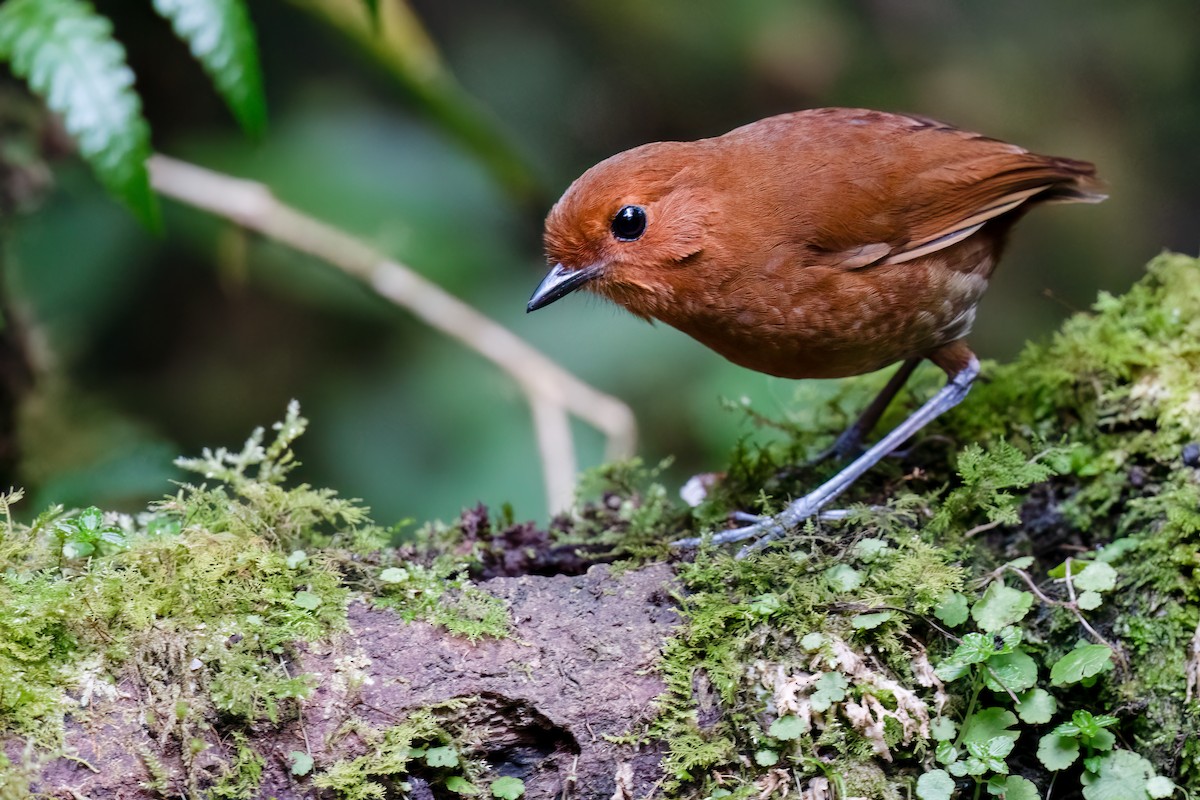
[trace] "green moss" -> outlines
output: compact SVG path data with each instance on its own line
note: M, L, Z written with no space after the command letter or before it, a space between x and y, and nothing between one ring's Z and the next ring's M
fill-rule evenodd
M897 710L890 684L913 680L912 661L924 656L907 637L911 617L927 613L943 596L961 586L962 569L947 552L919 538L906 511L893 509L881 513L859 512L857 529L845 538L802 533L781 546L752 558L737 560L725 553L703 550L679 574L688 591L678 599L685 625L665 648L660 668L669 690L659 701L660 715L652 733L669 740L671 751L664 763L673 792L711 772L739 775L746 781L762 780L774 766L758 767L752 756L764 746L780 755L780 766L818 778L827 759L874 752L863 732L834 708L818 729L811 727L785 741L774 741L767 724L784 713L777 702L790 691L782 685L793 680L801 703L818 678L830 674L847 685L850 702L869 696ZM724 712L704 730L699 725L697 685L712 685L713 703ZM900 742L899 728L888 732L889 746Z
M169 791L171 784L171 774L158 755L147 747L142 747L137 750L137 754L148 774L150 779L142 783L146 788L165 798L170 796Z
M5 721L9 730L29 736L47 746L54 746L61 737L62 676L79 645L67 616L73 595L68 584L48 576L25 573L15 575L10 573L0 578L0 719Z
M367 752L356 758L339 760L316 774L313 780L315 787L329 790L341 800L381 800L412 788L404 779L418 772L424 780L444 791L443 787L477 783L487 770L481 761L469 757L472 747L454 735L456 714L473 704L473 698L460 698L410 712L403 722L380 731L360 721L353 721L343 726L342 734L353 733L365 743Z
M287 666L297 642L318 640L344 628L348 592L335 550L319 550L299 558L283 549L284 545L361 541L361 529L349 528L364 520L366 511L324 492L280 484L292 462L290 443L302 426L294 408L273 443L263 446L260 431L235 458L222 450L185 465L229 481L224 487L189 486L136 517L53 508L27 526L14 522L7 509L18 493L0 499L0 729L54 752L61 745L65 712L115 694L117 681L130 680L145 703L146 719L161 741L178 742L186 775L174 776L152 752L144 754L160 792L180 783L196 789L190 762L220 730L240 744L220 796L244 796L257 767L237 725L281 720L312 690L313 678L291 673ZM255 478L244 477L251 465L259 470Z
M26 800L31 797L30 784L36 777L36 771L28 768L13 764L5 753L0 753L0 800Z
M443 627L452 633L474 641L482 637L503 638L510 634L512 625L507 606L504 601L476 587L468 576L469 564L461 557L449 554L435 556L428 566L413 562L408 562L381 570L374 591L375 604L395 609L406 620L421 619Z
M244 734L239 732L234 735L233 743L235 750L234 760L229 764L226 772L207 794L214 800L251 800L258 797L258 790L262 777L262 771L265 764L264 760L249 744Z
M279 700L301 693L279 665L279 657L296 641L317 639L344 625L345 591L336 572L318 558L292 569L284 556L261 538L214 532L190 526L178 535L159 536L149 532L148 521L126 520L129 547L111 555L59 563L11 562L0 582L0 700L0 724L12 731L39 736L45 743L59 731L65 693L86 690L131 666L150 693L173 693L180 684L199 684L193 705L200 714L212 710L247 718L276 718ZM26 530L8 528L5 536L49 537L51 527L67 518L65 514ZM321 599L317 609L301 607L296 603L297 585ZM188 502L181 496L155 515L173 515ZM92 664L87 674L77 674L73 664Z

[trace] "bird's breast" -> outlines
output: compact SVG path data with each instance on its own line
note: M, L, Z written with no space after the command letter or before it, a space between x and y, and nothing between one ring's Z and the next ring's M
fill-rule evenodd
M870 372L901 360L920 356L967 335L973 323L977 302L987 286L986 272L948 270L933 260L853 271L822 268L799 269L786 281L778 275L745 271L715 287L689 285L661 294L663 300L645 313L677 328L735 363L764 373L791 378L834 378Z

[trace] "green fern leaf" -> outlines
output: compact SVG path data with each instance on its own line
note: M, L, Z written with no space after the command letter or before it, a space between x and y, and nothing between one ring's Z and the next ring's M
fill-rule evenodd
M266 111L262 77L254 30L244 0L154 0L153 4L158 13L169 20L177 35L189 45L192 53L209 75L240 125L247 134L254 137L260 136L265 127Z
M124 49L112 36L112 24L83 0L8 0L0 6L0 61L10 61L13 73L27 80L31 88L45 99L48 106L63 117L66 130L75 138L80 152L109 191L125 203L149 228L159 228L159 211L156 197L151 191L146 163L151 151L149 128L141 112L141 102L133 89L134 77L126 62Z

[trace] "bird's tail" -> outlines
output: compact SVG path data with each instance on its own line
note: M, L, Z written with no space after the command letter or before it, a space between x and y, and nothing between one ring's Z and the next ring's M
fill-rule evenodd
M1094 163L1062 157L1047 157L1048 164L1060 178L1044 193L1038 199L1043 202L1073 202L1098 203L1108 198L1107 187L1103 181L1097 177Z

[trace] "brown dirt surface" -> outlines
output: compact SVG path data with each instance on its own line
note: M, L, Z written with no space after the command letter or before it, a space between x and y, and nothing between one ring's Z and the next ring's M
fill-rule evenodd
M343 726L356 719L380 730L403 722L409 711L459 698L476 698L461 709L440 715L443 726L476 744L497 775L523 779L528 798L611 798L617 791L618 770L622 791L646 797L659 777L660 751L615 744L605 738L641 731L653 713L653 702L665 687L653 670L662 644L678 621L670 596L674 576L667 565L654 565L615 576L601 564L577 576L495 578L479 586L508 602L515 629L511 639L466 641L424 622L403 622L393 611L357 602L349 608L349 632L330 643L303 647L293 671L315 674L318 687L303 706L301 718L254 726L248 742L265 760L258 797L282 800L336 796L313 788L311 776L292 777L288 753L308 750L315 760L314 774L340 759L355 758L368 750L368 744ZM67 749L89 763L59 758L44 764L33 789L51 797L147 798L164 796L146 785L150 778L142 753L151 753L172 776L169 796L189 793L177 743L156 741L140 718L137 689L127 680L118 699L95 702L87 718L68 722ZM206 789L221 772L235 750L218 725L201 736L210 746L192 762L192 788ZM409 780L411 797L437 797L441 791L416 772L379 781ZM404 796L398 788L389 788L388 797Z

